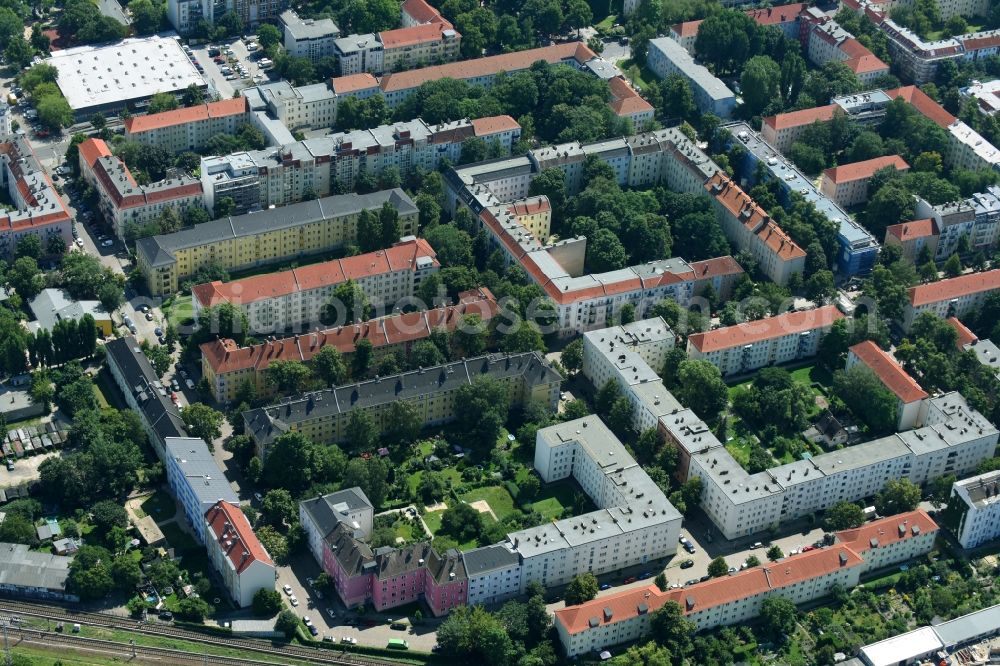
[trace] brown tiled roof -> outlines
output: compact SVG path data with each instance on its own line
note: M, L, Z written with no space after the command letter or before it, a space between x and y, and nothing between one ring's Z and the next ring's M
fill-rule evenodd
M939 234L936 223L933 219L927 218L926 219L916 220L901 223L889 226L886 230L888 235L892 235L902 241L907 241L919 238L933 236Z
M232 563L237 573L241 574L255 562L259 561L270 566L275 566L269 555L256 536L241 508L220 500L206 512L206 517L211 533L223 549L227 557Z
M898 171L908 171L910 166L899 154L890 156L884 156L843 165L827 169L822 174L836 184L869 178L878 170L887 167L894 167Z
M610 105L615 114L620 117L628 117L639 114L648 113L654 110L652 105L640 96L624 78L619 75L608 80L612 100Z
M910 305L916 307L931 303L954 299L963 296L976 293L1000 289L1000 268L985 272L972 273L953 278L941 280L937 282L911 287L908 291Z
M920 535L924 535L937 532L939 528L933 519L922 509L886 517L866 524L858 528L844 530L836 533L838 541L857 553L862 554L874 548L887 546L893 543Z
M755 201L720 170L706 183L705 188L729 213L735 217L752 233L762 240L775 255L784 261L805 257L806 253L781 229Z
M405 0L400 9L419 23L429 23L444 20L436 9L424 0Z
M343 94L378 87L378 80L371 73L361 73L338 77L331 79L331 86L334 92L338 94Z
M955 317L948 317L947 322L957 331L956 347L960 350L964 350L965 347L978 341L978 336L965 326L960 320Z
M222 100L185 108L179 108L171 111L127 118L125 122L126 132L137 133L177 125L206 120L212 118L244 114L247 110L247 98L240 97Z
M515 119L509 115L499 115L470 120L475 136L479 137L488 136L508 131L520 130L521 128Z
M769 339L828 327L844 316L833 304L818 308L781 314L777 316L694 334L688 337L689 342L702 353L706 353L754 343Z
M910 375L892 358L872 341L867 340L851 347L849 351L855 355L866 367L870 369L886 388L893 392L901 401L907 404L924 399L929 396Z
M80 157L84 159L88 166L92 168L97 160L101 157L110 157L112 154L107 145L103 140L94 138L89 138L79 144L78 147Z
M915 86L905 86L899 88L883 91L891 98L901 98L913 105L920 113L940 126L946 128L955 122L956 118L948 112L919 88Z
M816 122L827 122L833 119L834 112L840 108L836 105L829 105L794 111L766 117L762 121L777 130L795 127L810 125Z
M451 23L446 22L441 23L429 23L386 31L379 33L379 38L385 49L403 48L408 46L444 40L443 31L452 29Z

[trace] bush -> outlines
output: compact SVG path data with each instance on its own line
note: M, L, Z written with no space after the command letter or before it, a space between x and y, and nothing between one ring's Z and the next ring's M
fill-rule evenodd
M263 617L271 617L277 614L282 608L282 599L280 593L272 589L262 588L255 593L252 604L254 614Z

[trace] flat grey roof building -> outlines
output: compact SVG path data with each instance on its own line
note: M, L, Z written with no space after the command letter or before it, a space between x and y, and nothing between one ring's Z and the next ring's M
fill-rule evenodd
M341 516L346 516L348 512L365 509L374 510L371 502L360 488L353 487L300 502L300 509L309 514L320 534L324 536L330 533L343 520ZM357 530L357 525L351 527Z
M69 565L73 558L46 553L31 551L27 545L0 542L0 590L15 594L45 598L58 598L77 601L77 596L65 592Z
M286 34L296 41L319 39L327 37L337 38L340 33L339 29L332 19L303 19L290 9L281 13L280 20Z
M205 442L201 438L181 437L169 437L165 441L166 456L169 460L168 464L175 466L185 480L192 494L199 504L211 505L220 500L225 501L236 506L240 505L240 499L225 476Z

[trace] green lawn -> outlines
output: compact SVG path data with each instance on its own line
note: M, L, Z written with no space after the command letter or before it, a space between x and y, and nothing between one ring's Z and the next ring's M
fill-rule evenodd
M439 472L445 476L446 481L451 480L452 484L457 486L461 481L461 473L453 467L448 467ZM415 493L425 470L418 470L407 477L407 484L411 492Z
M611 30L614 24L617 20L617 15L613 14L610 14L594 26L599 30L607 31Z
M175 522L161 526L161 530L169 545L174 548L177 553L193 550L200 550L194 538L184 532L178 524Z
M92 384L95 397L97 401L98 407L101 409L107 409L111 407L110 403L105 396L100 386L96 383Z
M433 512L428 512L423 515L423 520L432 533L435 534L441 529L441 519L444 512L442 511L431 511Z
M535 501L531 504L531 508L539 512L547 521L558 519L562 516L565 509L572 507L575 488L571 482L554 483L543 487Z
M626 76L634 84L644 88L648 87L649 83L657 80L656 75L651 72L644 64L638 64L629 58L625 60L621 60L616 63Z
M828 388L832 386L833 380L831 373L827 370L817 365L812 365L799 368L790 372L794 380L807 386L813 383L816 383Z
M485 500L489 505L498 520L502 520L507 516L513 513L514 509L514 502L508 491L503 486L487 486L469 492L461 496L462 500L468 503L481 500Z
M434 538L434 544L437 551L442 552L450 548L457 548L460 550L468 550L478 547L478 542L474 540L463 543L459 543L454 539L447 535L441 535ZM441 519L444 512L442 511L426 512L423 517L424 521L433 534L437 535L441 527ZM489 514L481 514L483 521L485 525L490 525L495 522Z
M726 443L725 446L727 450L739 464L745 468L749 461L750 450L751 446L749 442L739 437L735 437L732 441Z
M185 322L193 319L194 315L192 296L189 294L175 297L169 301L165 301L162 307L167 321L175 327L179 327Z

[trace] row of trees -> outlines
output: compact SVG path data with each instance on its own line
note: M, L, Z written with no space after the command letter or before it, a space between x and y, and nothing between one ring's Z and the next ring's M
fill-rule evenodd
M72 110L62 94L56 82L59 73L53 66L42 63L35 65L19 77L22 89L30 94L32 102L38 114L38 120L44 125L55 131L71 125L73 121L73 115ZM18 43L16 40L7 46L8 50Z

